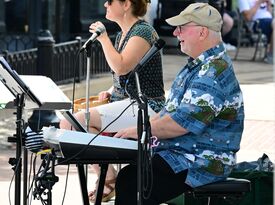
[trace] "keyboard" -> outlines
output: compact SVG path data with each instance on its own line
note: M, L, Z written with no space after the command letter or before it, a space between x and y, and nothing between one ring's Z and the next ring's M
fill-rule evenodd
M80 160L103 161L120 161L135 160L137 157L138 143L134 140L123 139L100 135L96 136L95 134L61 129L58 129L54 127L43 127L43 138L46 145L55 150L59 153L62 158L72 158L72 160Z

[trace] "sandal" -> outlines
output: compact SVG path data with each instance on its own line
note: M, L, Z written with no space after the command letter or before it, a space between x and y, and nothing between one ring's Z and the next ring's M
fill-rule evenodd
M105 187L110 191L107 193L103 192L102 196L102 200L100 201L105 202L107 202L111 200L115 195L115 186L113 186L110 185L115 184L116 180L116 178L109 180L105 180L104 188ZM95 202L96 198L96 189L88 193L89 200L92 202Z

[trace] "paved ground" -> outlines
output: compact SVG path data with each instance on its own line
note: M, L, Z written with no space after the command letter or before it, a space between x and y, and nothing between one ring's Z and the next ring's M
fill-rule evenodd
M234 61L234 67L237 77L240 81L244 96L245 108L245 127L241 144L241 149L238 154L238 162L245 161L252 161L256 160L264 153L268 154L272 161L275 161L275 110L274 106L275 102L274 70L273 66L260 61L253 62L248 60L252 57L252 50L247 48L241 48L239 60ZM9 157L15 157L15 151L14 146L6 142L6 137L15 134L15 121L11 111L6 111L0 110L0 192L1 204L5 205L9 202L8 193L8 189L13 173L10 166L7 161ZM174 49L168 52L174 55L164 54L164 67L165 89L169 88L171 82L181 66L185 63L187 57L175 54ZM75 166L71 166L70 171L66 197L64 204L81 204L80 190L78 186L78 179ZM53 204L61 204L65 183L66 167L60 165L56 170L60 180L54 187L53 192ZM91 80L91 95L97 93L101 90L106 89L111 85L111 80L109 76L94 76ZM83 97L85 94L85 83L77 84L77 97ZM88 181L89 191L93 188L95 178L95 174L90 174ZM71 85L59 86L70 98L71 95ZM14 192L14 183L11 187L10 196L13 204ZM31 204L41 204L38 200ZM233 57L234 52L230 53Z

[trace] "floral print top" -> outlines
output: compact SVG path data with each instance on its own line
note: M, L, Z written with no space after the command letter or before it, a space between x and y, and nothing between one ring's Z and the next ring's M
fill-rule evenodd
M154 148L154 151L166 160L175 173L188 169L186 182L189 186L194 187L225 179L230 173L236 161L235 154L239 149L243 129L244 115L243 99L239 84L234 73L231 60L226 53L222 43L208 50L195 59L190 58L187 64L178 74L172 85L165 107L160 113L162 116L167 114L180 125L184 128L188 130L187 134L170 139L159 140L158 146Z
M161 53L159 52L154 56L144 65L138 72L141 90L142 94L144 94L148 99L148 104L155 112L159 112L163 108L165 103L164 90L163 78L162 63ZM114 89L111 96L111 101L123 100L124 99L130 97L134 99L138 98L138 94L136 86L135 75L132 75L130 71L128 74L119 76L114 72L112 70ZM138 36L144 39L151 45L159 38L154 28L146 22L142 20L138 20L131 28L128 32L126 36L119 47L119 43L121 38L121 32L118 33L115 43L115 47L119 53L121 52L127 44L129 39L134 36Z

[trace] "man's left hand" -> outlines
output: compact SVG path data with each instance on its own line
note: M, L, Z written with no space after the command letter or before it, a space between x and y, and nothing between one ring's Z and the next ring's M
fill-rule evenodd
M128 128L120 130L114 135L114 137L119 138L128 138L137 139L137 128L135 127L130 127L132 128Z

